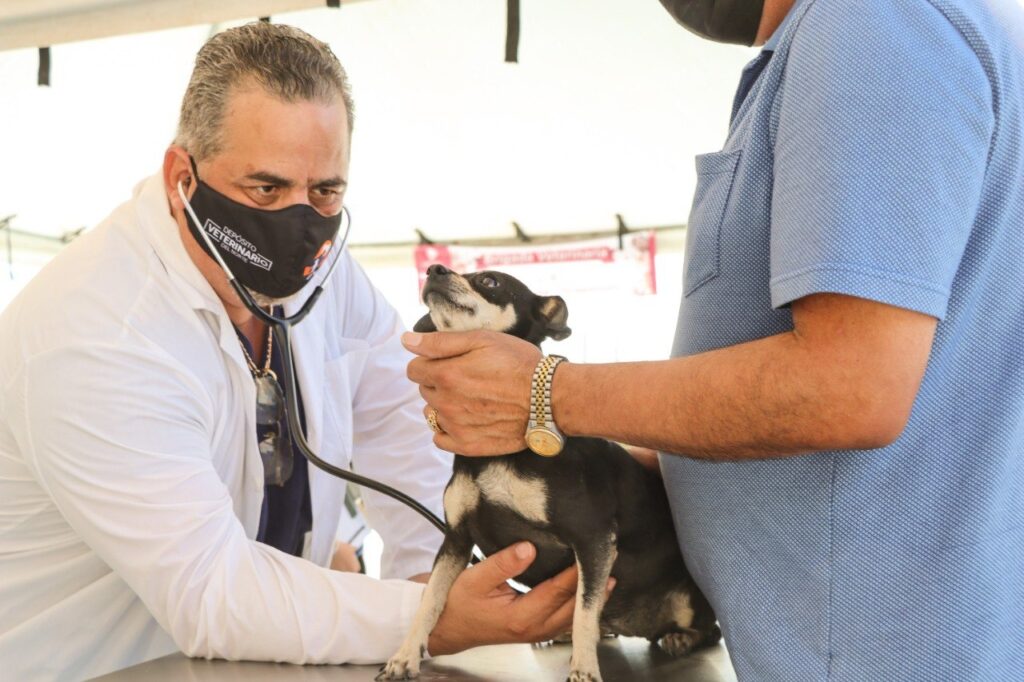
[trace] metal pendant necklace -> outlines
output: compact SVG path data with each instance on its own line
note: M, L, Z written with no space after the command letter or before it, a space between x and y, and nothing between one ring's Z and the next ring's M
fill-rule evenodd
M264 435L260 438L258 446L263 464L265 484L283 486L291 476L294 466L294 460L289 432L283 428L286 419L284 394L271 367L273 348L273 331L268 329L267 334L267 345L264 366L259 368L250 355L245 343L240 338L240 344L256 387L256 423L258 427L263 427Z
M239 341L248 366L253 377L259 383L258 378L265 376L271 376L276 380L276 374L270 369L273 349L273 333L268 328L267 333L267 340L264 366L262 369L257 366L249 353L245 343Z

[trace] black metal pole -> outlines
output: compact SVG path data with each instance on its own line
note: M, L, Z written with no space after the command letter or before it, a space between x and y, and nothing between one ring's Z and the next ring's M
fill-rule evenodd
M505 62L512 63L518 63L518 50L520 27L520 5L519 0L507 0L507 29L505 55Z

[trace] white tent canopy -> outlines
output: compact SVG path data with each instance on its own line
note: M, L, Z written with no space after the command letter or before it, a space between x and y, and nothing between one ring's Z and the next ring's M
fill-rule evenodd
M2 50L42 46L201 24L211 24L248 17L265 16L326 5L325 0L219 0L215 2L203 0L6 0L0 6L0 46Z
M614 228L617 213L634 227L685 223L694 184L693 155L719 149L725 136L733 91L742 65L753 55L750 50L702 42L675 24L657 0L522 0L519 64L503 63L507 4L502 0L362 0L332 10L309 0L245 1L11 0L0 5L0 47L21 47L0 52L0 218L14 213L13 228L55 236L95 224L126 197L137 180L158 170L173 129L195 52L210 35L211 23L272 15L275 22L294 24L330 43L349 72L357 105L348 203L356 219L353 243L413 240L415 227L438 240L509 236L513 220L531 234L591 231ZM37 46L53 44L51 87L36 86ZM64 41L159 28L164 30L68 43ZM286 13L281 11L311 5L318 8Z

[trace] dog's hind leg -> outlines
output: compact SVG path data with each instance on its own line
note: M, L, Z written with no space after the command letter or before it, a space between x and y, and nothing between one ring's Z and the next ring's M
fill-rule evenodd
M591 539L573 546L578 570L578 580L572 632L572 654L568 682L600 682L601 678L597 656L597 646L601 636L600 618L606 599L606 585L617 554L614 533L602 539Z
M689 591L677 591L670 594L666 602L674 627L673 631L665 634L658 642L661 648L672 656L684 656L697 648L716 644L722 636L713 611L702 594Z
M411 628L399 650L378 673L376 680L410 679L418 677L420 662L425 652L429 636L442 612L452 585L466 567L472 550L472 543L467 535L449 532L446 536L438 553L429 579Z

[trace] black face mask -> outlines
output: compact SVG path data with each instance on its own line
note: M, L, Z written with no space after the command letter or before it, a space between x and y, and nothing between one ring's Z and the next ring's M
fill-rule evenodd
M756 39L762 15L765 0L661 0L662 3L679 24L700 36L718 42L752 45Z
M298 204L277 210L256 209L237 202L221 194L199 179L194 160L192 161L193 173L197 184L195 192L188 203L202 224L203 229L239 283L254 291L275 299L287 298L302 289L319 267L326 261L341 224L341 215L323 216L308 204ZM186 219L190 232L206 253L216 259L194 219Z

